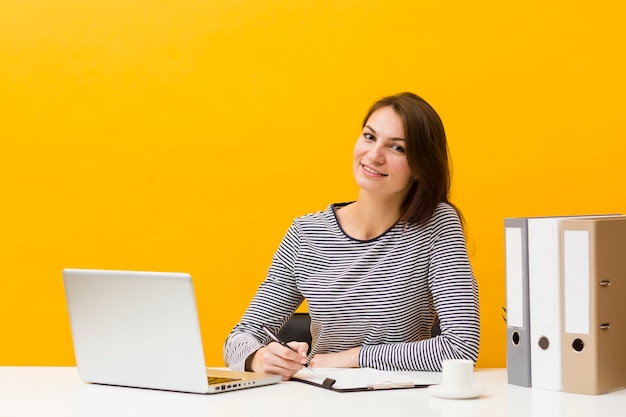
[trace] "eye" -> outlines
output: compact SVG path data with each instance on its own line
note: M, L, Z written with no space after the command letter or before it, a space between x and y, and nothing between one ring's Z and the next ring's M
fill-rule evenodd
M369 141L373 141L375 140L375 136L374 135L370 133L364 132L363 135L364 138Z
M396 152L404 154L406 151L404 147L397 144L394 144L390 145L391 149Z

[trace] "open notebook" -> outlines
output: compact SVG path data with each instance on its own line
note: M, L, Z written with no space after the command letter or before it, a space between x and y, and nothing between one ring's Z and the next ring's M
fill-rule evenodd
M427 388L434 383L423 379L421 379L407 376L392 372L379 370L371 368L308 368L299 372L292 377L292 380L339 392L350 392L389 389Z

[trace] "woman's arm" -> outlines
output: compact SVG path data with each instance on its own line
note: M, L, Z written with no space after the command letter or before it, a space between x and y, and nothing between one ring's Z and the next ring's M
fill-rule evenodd
M432 228L428 274L429 287L435 309L440 321L441 334L430 339L414 342L363 346L359 353L359 365L391 370L441 371L441 360L455 358L476 361L478 357L480 333L480 323L477 284L469 262L463 230L457 213L449 205L440 205L430 223Z
M266 279L262 282L241 320L234 328L226 339L224 346L224 361L231 369L241 371L245 369L247 361L249 369L259 368L266 362L262 359L268 354L266 346L270 341L261 328L264 326L276 333L287 321L302 302L303 298L297 287L293 271L293 265L297 253L298 241L298 232L293 224L286 234L273 257ZM275 344L270 344L272 355L289 358L292 356L285 347ZM268 367L272 366L278 359L268 356L270 360Z

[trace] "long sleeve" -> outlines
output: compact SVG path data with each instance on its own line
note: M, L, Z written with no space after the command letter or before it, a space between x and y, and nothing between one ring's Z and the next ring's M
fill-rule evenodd
M303 298L297 287L293 269L294 260L297 254L298 238L296 229L292 226L287 232L273 258L266 279L262 282L248 308L242 318L229 335L224 346L224 356L225 362L232 370L244 371L246 358L270 341L262 330L262 325L276 333L286 322L302 302Z
M441 362L445 359L469 359L475 363L478 357L480 333L480 322L478 300L478 287L468 259L463 231L457 215L449 212L444 215L438 212L431 223L432 230L429 253L428 284L434 307L440 321L441 335L414 342L372 345L364 345L360 355L360 365L391 370L408 370L441 371Z
M359 359L360 365L382 369L436 371L441 369L441 360L448 358L465 358L477 361L479 337L478 289L468 258L460 220L452 206L441 203L430 220L425 226L397 224L375 239L364 241L354 239L344 233L337 221L333 206L324 211L303 216L294 220L274 256L266 278L261 285L246 312L226 340L224 351L225 362L233 369L243 369L246 358L268 341L261 329L262 324L277 332L305 298L311 318L312 347L310 355L338 352L358 346L362 347ZM431 339L429 330L437 317L440 321L441 335Z

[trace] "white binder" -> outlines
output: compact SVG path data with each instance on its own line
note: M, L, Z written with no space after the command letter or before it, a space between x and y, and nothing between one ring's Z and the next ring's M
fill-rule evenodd
M533 388L562 391L561 304L560 273L560 240L559 217L548 217L544 218L528 218L529 300L530 312L531 356L531 384Z

